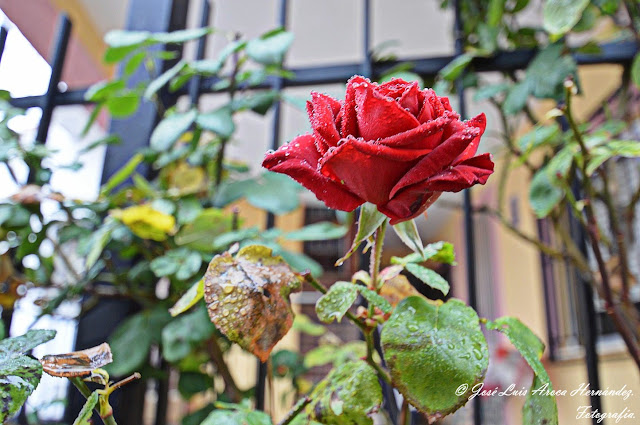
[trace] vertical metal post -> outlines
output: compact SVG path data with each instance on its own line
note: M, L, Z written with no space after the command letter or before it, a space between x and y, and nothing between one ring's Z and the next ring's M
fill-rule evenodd
M8 31L4 26L0 26L0 61L1 61L5 46L7 37L8 35Z
M266 381L268 365L268 361L263 363L258 359L255 395L256 403L256 409L260 410L264 410L265 404L265 395ZM273 115L271 141L271 149L276 150L279 148L281 123L281 103L278 99L273 106ZM285 29L287 24L287 18L288 0L280 0L278 14L278 25ZM275 227L275 215L268 211L266 221L266 228L269 229ZM283 82L281 77L276 77L273 84L273 89L280 93L283 88Z
M120 136L123 142L121 145L108 145L103 168L102 181L106 181L124 165L136 151L145 148L148 144L151 132L158 120L156 106L151 102L143 102L134 115L124 119L112 120L109 132ZM139 311L140 307L137 303L127 300L103 299L79 320L75 345L78 350L97 345L107 340L119 324L129 316ZM173 31L185 28L189 0L130 0L127 22L124 29L131 31L141 30L155 32ZM146 382L136 381L124 387L113 394L114 417L119 425L138 425L143 423L142 419ZM68 406L65 413L65 421L71 424L84 403L83 399L73 387L68 394ZM129 87L150 79L145 69L139 68L128 80ZM157 424L162 425L165 417L166 404L159 393L159 401L156 411ZM122 76L122 66L117 73ZM159 392L163 391L162 384L158 388ZM171 64L164 63L162 69Z
M45 144L47 138L55 104L54 100L58 92L58 85L60 81L72 26L71 22L67 15L61 14L59 18L51 59L51 74L46 94L44 95L41 107L42 113L36 136L36 143ZM42 183L40 176L34 175L30 166L29 174L27 179L28 183Z
M602 406L601 399L597 392L600 388L597 347L597 332L596 315L593 291L589 283L583 279L579 272L575 270L576 280L579 331L585 351L585 359L588 381L590 385L590 403L592 412L602 412ZM567 207L569 217L570 233L572 237L577 243L586 259L588 258L587 249L587 243L584 230L573 215L569 207ZM578 180L572 182L572 191L576 199L581 199L582 196ZM593 425L598 425L598 420L595 416L592 420ZM582 178L590 178L587 176L582 176Z
M464 200L464 218L465 240L466 267L468 298L468 304L473 308L477 310L478 305L477 301L476 280L475 245L474 228L471 189L465 189L463 194ZM455 19L454 24L455 46L455 52L456 56L464 54L464 35L461 14L460 1L454 0L454 7ZM467 115L463 78L461 77L456 80L456 86L459 102L458 109L462 119L466 119ZM476 397L473 403L473 423L476 425L482 425L482 407L480 402L480 398Z
M191 80L189 84L189 96L192 107L197 107L200 95L200 91L201 75L195 75ZM199 26L202 28L208 27L211 14L211 7L210 0L203 0ZM206 36L199 39L197 43L196 60L201 60L204 58L207 38Z
M591 412L597 411L602 412L602 405L600 396L594 390L600 390L597 348L597 326L593 292L589 282L585 281L579 272L575 270L577 300L578 308L578 329L585 352L585 360L587 371L587 376L590 388L594 392L590 393ZM572 209L567 205L567 211L570 235L577 244L585 258L589 258L586 238L584 230L573 215ZM581 199L582 195L579 181L576 177L571 185L571 189L576 199ZM562 117L558 120L563 131L567 131L569 127L566 118ZM592 423L597 425L598 421L594 416Z

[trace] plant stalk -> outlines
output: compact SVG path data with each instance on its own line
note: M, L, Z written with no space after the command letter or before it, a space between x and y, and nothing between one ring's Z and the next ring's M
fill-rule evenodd
M92 392L91 391L80 377L70 377L69 380L79 391L85 398L89 398ZM94 409L94 410L100 417L104 425L117 425L117 424L112 414L103 417L98 403ZM104 397L101 394L100 398Z

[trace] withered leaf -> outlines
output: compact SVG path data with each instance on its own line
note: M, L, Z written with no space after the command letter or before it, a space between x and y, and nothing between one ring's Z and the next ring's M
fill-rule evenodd
M266 361L275 344L284 337L292 326L294 316L289 299L289 295L300 290L302 285L302 277L291 270L288 264L279 256L273 256L271 249L260 245L251 245L240 250L235 257L228 253L224 253L213 258L204 277L204 296L210 318L217 328L231 340L255 355L262 361Z
M394 307L407 297L412 296L422 296L411 284L404 275L399 274L385 282L380 291L380 295L388 301Z
M44 371L50 375L60 377L73 377L86 376L90 375L93 370L103 367L113 361L110 347L108 343L104 343L98 346L83 350L64 354L48 355L42 357L41 362Z

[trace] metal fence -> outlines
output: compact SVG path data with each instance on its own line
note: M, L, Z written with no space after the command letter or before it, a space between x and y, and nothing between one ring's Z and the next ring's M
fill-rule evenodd
M371 54L371 0L359 0L364 21L362 51L364 59L360 62L288 69L296 76L290 80L271 76L257 88L281 90L289 87L312 86L334 83L343 83L356 73L375 79L402 61L373 62ZM22 108L38 107L43 111L36 137L38 143L46 143L53 110L58 106L86 104L85 96L87 88L62 92L58 89L73 23L63 14L59 20L50 60L52 70L47 92L41 95L12 99L12 105ZM158 119L157 112L152 104L143 104L133 117L112 122L110 131L122 135L122 145L108 147L103 174L103 182L119 169L134 152L148 142L151 130ZM171 31L185 28L189 0L131 0L126 30ZM86 317L80 320L76 345L83 349L96 339L104 340L122 318L132 310L130 305L109 305L107 314ZM507 72L525 69L536 53L533 49L500 52L490 57L474 58L471 64L477 72ZM451 1L455 11L453 34L455 38L455 55L411 59L414 72L425 78L433 78L447 64L463 53L464 44L459 2ZM471 189L464 192L464 217L467 282L470 305L475 308L477 304L473 214ZM601 45L601 54L575 54L574 58L579 65L602 64L620 64L629 66L638 49L635 42L618 42ZM585 321L584 340L589 381L592 389L598 388L597 356L595 351L596 333L593 321ZM164 104L174 104L180 96L188 95L194 105L202 94L212 93L212 80L196 77L188 85L175 93L161 93ZM271 134L271 148L277 149L280 142L281 110L280 104L275 103ZM140 424L141 410L136 412L134 404L142 405L142 398L127 393L127 409L132 409L123 423ZM261 410L264 406L266 366L260 363L257 379L256 404ZM467 102L461 78L456 85L460 115L466 119ZM167 400L160 387L156 424L165 424ZM288 0L280 0L277 24L286 28ZM209 0L205 0L200 15L200 26L208 26L211 11ZM587 309L592 305L589 288L581 281L580 297ZM482 424L482 409L477 397L473 404L473 420L476 425ZM206 40L200 39L195 59L203 59ZM0 29L0 60L7 35L6 28ZM91 321L99 320L105 335L97 335ZM592 408L601 410L597 395L591 399ZM542 266L546 271L550 266L550 259L542 256ZM274 224L274 215L268 215L267 226L271 228ZM173 65L167 61L160 72ZM583 240L582 234L574 234L578 240ZM547 280L551 273L545 271L543 275Z

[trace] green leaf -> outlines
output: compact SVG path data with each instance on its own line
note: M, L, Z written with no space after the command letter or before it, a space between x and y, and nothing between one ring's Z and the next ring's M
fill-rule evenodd
M446 296L450 289L449 283L441 276L433 270L419 265L414 263L408 263L405 267L407 271L408 271L423 282L432 288L440 291Z
M538 218L545 218L553 209L564 197L564 191L555 185L549 174L549 170L545 167L537 171L530 183L529 192L529 201L534 212Z
M518 350L537 376L541 379L543 383L549 383L550 379L540 360L545 348L543 342L525 325L518 319L514 317L502 317L492 321L488 321L486 325L488 329L498 331L506 335L513 345Z
M211 252L213 247L214 242L217 237L231 230L232 224L232 217L220 209L212 208L208 208L203 210L192 222L185 224L175 236L174 240L177 245L186 247L203 252Z
M150 266L151 269L157 277L173 275L179 280L187 280L200 270L202 258L199 253L183 248L168 251L164 256L158 257L151 261Z
M97 404L99 395L97 391L93 391L87 399L81 410L75 420L74 419L73 425L91 425L91 420L93 413L93 409Z
M351 247L347 253L335 263L338 266L342 265L346 259L347 259L354 253L361 243L370 237L386 219L386 216L379 212L374 204L366 203L360 207L360 214L358 222L358 230Z
M551 35L552 39L556 40L569 31L579 22L585 9L589 4L589 0L546 0L543 10L543 25L545 30Z
M235 130L235 125L232 118L231 110L227 107L223 107L211 112L199 114L196 120L197 125L206 130L211 131L217 134L222 138L227 139L231 137Z
M51 330L29 330L26 334L16 337L8 338L0 341L0 363L3 363L15 358L19 357L23 354L31 350L37 346L49 341L55 337L57 331Z
M284 260L296 271L300 273L309 272L315 277L320 277L323 273L323 268L318 262L303 253L295 252L284 250L273 250L283 257Z
M26 356L19 356L6 361L0 361L0 398L2 401L2 409L0 409L0 422L4 423L5 420L13 416L22 406L25 402L27 398L35 389L39 384L42 373L42 365L36 360Z
M508 115L513 115L521 111L525 107L528 97L530 93L530 88L528 82L525 80L511 86L503 103L502 106L503 111Z
M257 39L250 40L246 46L246 54L253 60L259 63L267 65L279 65L283 60L284 56L294 39L293 33L287 32L282 29L278 29L270 32Z
M478 102L492 98L507 91L510 87L508 83L500 83L498 84L484 85L478 89L475 93L474 98L473 98L475 102Z
M548 46L541 50L531 62L527 68L525 79L530 89L531 94L538 98L546 98L561 99L564 95L563 83L568 76L576 73L577 66L573 58L565 49L563 44L559 43Z
M587 165L587 173L590 177L603 163L612 158L617 157L635 158L640 157L640 143L636 140L612 140L602 145L598 146L591 150L591 160Z
M249 109L261 115L265 115L274 103L279 99L279 95L277 91L271 90L269 91L251 94L234 100L231 108L235 111L241 111Z
M140 102L140 97L137 93L129 91L118 95L118 96L109 97L106 101L106 106L109 112L113 117L118 118L128 117L136 111Z
M489 26L495 27L499 25L502 19L504 13L506 0L490 0L489 3L487 15L487 22Z
M327 293L322 296L316 303L316 311L318 318L323 322L330 323L334 320L340 322L342 318L355 301L358 294L358 287L351 282L339 281L333 284L329 289Z
M118 79L111 81L103 81L96 83L89 87L85 93L84 98L85 100L93 102L99 102L107 99L110 95L126 88L125 80Z
M529 152L541 146L555 146L561 142L560 134L560 126L556 123L549 125L539 125L535 126L528 132L521 136L517 143L520 149L524 152Z
M209 319L205 308L202 306L190 313L182 315L172 320L162 331L162 347L163 357L170 362L177 362L185 357L196 347L203 341L210 337L216 329Z
M188 197L186 198L182 198L178 201L178 205L176 217L178 223L182 225L191 222L196 219L203 210L202 204L197 198L193 197Z
M187 292L169 309L169 313L174 317L188 310L204 297L204 280L200 279L198 282L191 286Z
M144 364L147 360L151 344L159 342L162 328L168 323L171 317L165 308L160 307L152 310L145 310L130 317L118 325L116 329L109 338L109 345L110 345L114 361L104 368L113 376L126 376L133 372Z
M559 425L557 404L555 397L546 392L547 387L549 391L553 391L549 383L544 383L535 375L532 384L527 394L522 411L523 421L523 425Z
M474 56L468 53L465 53L455 58L442 69L439 74L442 78L448 81L452 81L458 78L466 68L471 62Z
M274 214L279 215L291 212L298 208L300 204L298 194L302 190L302 186L287 176L273 172L265 172L255 179L246 187L245 196L247 201L254 206L268 211Z
M320 336L326 333L326 330L324 326L315 323L307 316L303 314L299 313L295 316L293 324L292 329L312 336Z
M558 425L558 414L555 396L549 394L553 389L550 379L540 360L545 348L543 342L525 325L518 319L514 317L502 317L492 321L487 321L486 328L504 333L532 369L535 375L532 386L527 395L523 409L523 425L541 425L545 424Z
M198 114L197 109L192 109L187 112L181 113L176 113L165 118L159 123L151 134L150 143L150 147L154 150L158 152L168 151L174 144L190 127L195 121Z
M149 39L151 33L147 31L134 31L116 30L112 30L105 35L104 40L107 45L111 47L124 47L139 46Z
M184 399L188 400L192 396L196 394L207 390L213 386L213 378L200 372L189 372L181 371L178 383L178 390Z
M454 265L455 263L455 254L453 244L443 241L438 241L440 242L431 243L426 246L424 250L424 261L430 259L437 262Z
M142 51L135 54L130 57L127 62L123 70L124 76L129 76L133 74L140 66L147 56L147 52Z
M378 294L374 291L361 285L355 285L362 296L367 300L369 304L379 308L384 313L390 313L393 309L392 305L384 298Z
M0 400L2 400L2 407L0 411L0 422L4 423L4 421L14 415L23 405L27 398L35 389L39 383L42 373L42 365L36 360L23 354L29 351L37 346L54 338L56 332L51 330L30 330L25 335L6 339L0 341Z
M639 86L640 88L640 54L639 52L634 58L631 69L631 76L632 80L638 88Z
M179 61L172 67L150 82L146 89L143 96L147 99L151 99L154 95L172 79L182 71L187 65L186 61L183 60Z
M136 170L137 166L143 162L144 156L140 153L136 153L133 157L112 176L109 179L101 188L101 196L106 196L114 189L122 183Z
M425 254L423 245L414 220L405 221L397 224L392 227L398 236L399 236L403 243L415 252L423 256L423 258Z
M373 421L370 416L379 409L382 403L382 392L375 370L363 360L346 362L332 370L314 389L309 396L312 400L292 423L297 425L308 424L315 424L317 420L324 424L347 425L372 425Z
M194 28L192 29L187 29L170 32L156 33L151 34L150 40L155 42L164 44L175 43L181 43L200 38L213 32L213 28Z
M293 231L286 234L285 237L290 240L301 241L317 241L343 238L348 232L348 227L329 222L318 222L304 227L298 230Z
M488 346L479 325L479 320L475 311L459 300L452 299L445 303L429 301L419 296L410 296L400 303L384 326L381 335L381 341L385 359L389 367L394 385L413 405L432 419L440 418L455 411L466 403L474 385L482 381L488 366ZM461 394L456 390L466 383L468 390Z
M96 263L100 256L111 239L112 234L118 223L114 220L107 220L91 237L91 248L85 260L85 268L88 269L92 268Z

